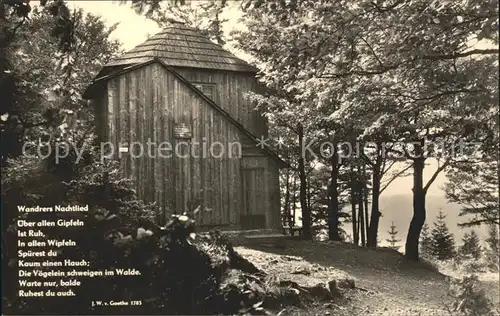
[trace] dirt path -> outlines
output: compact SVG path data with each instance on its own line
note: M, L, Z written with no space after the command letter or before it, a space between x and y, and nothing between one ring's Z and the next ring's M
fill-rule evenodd
M444 276L431 267L424 264L406 261L400 253L390 249L371 250L355 246L351 244L334 242L316 243L304 241L289 241L286 248L254 248L236 247L237 251L261 268L275 275L279 278L311 283L348 277L353 278L358 289L347 292L346 299L349 301L337 304L319 303L306 310L289 309L282 311L281 315L398 315L404 316L421 315L450 315L445 307L450 303L447 295L448 285Z

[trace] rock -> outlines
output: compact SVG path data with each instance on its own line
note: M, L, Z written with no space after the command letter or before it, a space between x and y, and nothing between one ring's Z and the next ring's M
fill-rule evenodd
M310 287L305 287L305 288L309 293L312 296L320 300L329 300L333 298L332 294L324 283L319 283L314 286Z
M338 280L337 284L339 288L350 289L355 289L355 282L353 279L345 278L346 279L342 279Z
M336 280L332 280L328 282L328 287L330 292L333 297L341 297L342 295L342 294L337 284L337 282Z
M282 259L289 261L301 261L302 259L302 258L295 256L286 255L281 257L284 258Z
M312 274L311 273L308 269L304 268L298 268L298 269L292 272L291 274L300 274L308 276Z
M300 287L298 283L290 280L280 280L278 283L279 286L288 287L299 289Z

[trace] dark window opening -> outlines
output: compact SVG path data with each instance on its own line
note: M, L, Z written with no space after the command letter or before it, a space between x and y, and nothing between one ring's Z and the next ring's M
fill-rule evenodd
M194 83L193 85L199 90L206 96L212 100L215 100L215 84L211 83Z

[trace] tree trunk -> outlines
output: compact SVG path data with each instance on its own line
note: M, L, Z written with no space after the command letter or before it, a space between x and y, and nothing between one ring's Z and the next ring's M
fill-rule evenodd
M330 184L328 188L329 197L328 214L328 225L329 239L336 241L341 241L339 230L339 213L338 190L338 180L339 166L337 156L337 150L334 145L334 151L333 155L331 159L331 163Z
M290 199L290 171L288 168L286 171L286 177L285 196L284 200L283 219L283 229L284 231L286 226L291 226L291 220Z
M292 191L293 192L292 199L291 222L291 226L294 227L295 225L296 207L297 197L296 199L297 185L297 178L294 174L293 180L293 184Z
M310 212L312 212L311 201L312 196L311 189L311 184L309 180L307 183L307 200L308 210L309 208Z
M357 245L359 244L359 232L357 220L356 204L355 191L354 184L354 180L351 180L351 191L350 195L351 205L351 210L352 214L351 218L352 224L352 242Z
M419 241L420 233L425 222L426 217L425 200L425 193L423 183L423 172L425 164L425 159L420 155L421 147L415 148L416 156L413 161L413 216L409 228L405 248L405 255L408 260L419 260Z
M365 225L364 215L363 198L363 184L364 183L360 182L358 186L358 208L359 218L361 237L361 244L364 248L366 245L366 237L365 232L366 234ZM361 181L364 181L363 178Z
M222 38L222 34L224 34L224 32L222 30L222 22L219 17L219 12L217 12L215 16L214 22L215 30L215 37L216 41L219 45L224 46L226 43L224 39Z
M359 232L357 220L356 206L355 189L355 180L354 173L352 165L350 167L351 180L350 181L350 194L351 210L352 214L351 218L352 224L352 242L357 245L359 244Z
M305 169L305 158L301 154L298 160L299 181L300 181L299 197L301 208L302 215L303 235L304 239L312 239L312 230L311 228L312 224L311 213L308 207L307 196L307 177ZM300 125L298 134L299 140L299 148L303 148L304 136L303 129Z
M381 160L378 156L374 166L373 164L372 183L372 206L370 220L370 224L368 230L367 247L372 248L376 248L377 246L378 233L379 221L381 214L379 210L380 184L381 181L380 176Z
M364 216L365 224L367 239L368 240L369 221L368 206L368 192L367 181L364 182L363 191L363 198L362 196L364 203ZM365 179L367 179L366 174L366 169L364 169L365 175Z

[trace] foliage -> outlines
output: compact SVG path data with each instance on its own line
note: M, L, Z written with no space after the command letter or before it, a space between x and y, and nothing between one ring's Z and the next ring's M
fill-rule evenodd
M64 52L69 52L72 48L73 41L72 34L74 25L73 24L70 17L70 12L63 0L43 0L39 2L41 6L46 8L52 17L54 23L49 29L53 36L59 40L59 49ZM10 1L2 1L0 8L0 18L2 30L2 37L0 41L3 45L9 45L9 42L14 38L19 27L28 19L32 9L31 0L12 0Z
M482 248L480 244L481 242L479 237L473 229L469 233L465 233L462 239L462 243L458 250L458 255L465 258L469 257L475 260L479 260L481 258Z
M30 19L20 24L5 51L8 64L2 83L11 82L10 86L5 88L10 96L5 98L1 108L2 119L0 123L2 131L2 163L9 157L15 157L21 154L24 141L38 140L40 136L44 142L53 136L53 131L60 127L75 128L74 124L78 119L82 122L92 122L92 111L82 99L81 95L88 84L104 64L118 52L119 43L108 39L114 27L108 28L100 17L77 10L67 14L72 23L71 40L71 50L61 51L58 40L51 32L52 28L56 27L53 20L53 14L48 8L39 10L35 9L30 14Z
M1 160L2 166L7 158L19 155L21 151L20 144L23 140L25 127L32 127L32 123L28 124L16 117L15 112L30 116L27 112L39 103L38 94L42 91L34 91L25 86L25 83L12 68L12 63L16 58L15 53L11 48L12 43L17 39L17 33L28 19L32 9L29 0L14 0L12 1L1 1L0 6L0 97L2 101L0 105L1 153ZM70 12L63 0L45 0L40 2L41 6L46 8L51 18L51 24L45 26L47 32L57 40L57 47L63 54L71 52L73 45L73 24L70 18ZM46 119L46 125L50 125L58 119L52 110L45 113Z
M453 302L451 307L453 311L458 312L462 315L471 316L491 316L495 315L494 307L486 296L476 275L468 275L459 280L453 280L450 285L449 294L453 299Z
M391 150L397 154L393 159L408 160L413 164L416 179L414 216L408 235L406 254L408 258L418 259L418 243L420 231L425 219L425 195L439 173L468 158L455 154L458 140L476 141L487 134L487 122L492 119L498 99L497 78L497 65L498 48L472 48L470 44L476 41L498 44L498 35L495 31L498 25L497 1L467 1L463 2L427 1L408 2L400 1L298 1L266 2L258 0L247 0L242 3L248 32L241 34L239 39L240 47L255 58L262 67L262 80L268 85L284 92L279 95L284 100L270 99L272 116L285 120L293 127L297 122L306 127L309 135L323 134L330 135L333 129L342 141L345 132L354 130L354 139L400 144ZM441 165L427 183L420 181L427 157L438 159Z
M430 246L431 254L439 260L447 260L452 258L455 254L455 244L453 234L450 233L445 221L446 215L440 211L434 224L430 234L431 236L431 242Z
M95 76L110 59L118 54L120 45L118 41L109 39L110 34L115 30L116 25L109 27L101 17L90 13L86 13L81 9L72 11L70 15L74 28L72 33L73 39L73 51L63 54L58 49L56 41L51 35L49 28L52 24L50 13L46 10L34 9L30 16L30 20L19 29L17 36L11 47L17 57L12 60L13 68L20 73L22 80L32 85L30 88L46 95L47 101L53 101L55 96L62 96L66 97L62 101L63 107L76 110L84 106L81 95Z
M485 224L500 225L498 186L499 186L498 163L497 158L485 156L485 160L477 163L471 162L466 162L460 165L448 174L448 181L446 187L446 196L451 201L463 205L460 214L466 221L459 225L467 227Z
M445 261L441 261L436 257L424 253L425 257L430 260L443 273L452 276L462 276L471 273L498 273L499 263L498 240L498 231L495 226L491 226L489 230L489 235L486 239L486 247L481 247L481 241L474 231L465 234L463 238L463 243L458 248L457 255L450 260Z
M429 227L427 223L425 223L422 228L422 230L420 236L420 250L423 256L427 257L431 256L431 245L432 241L429 230Z
M226 44L226 39L224 34L223 27L228 20L222 17L228 5L227 0L206 0L198 1L189 0L185 1L168 1L159 9L151 13L148 17L156 22L163 28L173 21L181 22L196 29L202 34L221 45Z
M161 5L163 0L119 0L121 4L127 5L131 5L137 13L144 14L149 17L150 16L161 10ZM178 5L184 5L186 2L186 0L166 0L169 4L177 6Z
M337 142L348 138L342 129L328 118L338 107L338 96L342 90L342 86L331 87L327 80L305 78L301 72L304 66L296 55L301 46L300 39L292 29L300 25L302 16L290 14L280 20L279 15L282 11L259 8L245 10L243 21L247 29L236 34L238 47L252 56L262 70L260 80L265 88L261 92L250 95L250 99L264 112L272 129L280 130L283 138L294 137L295 141L286 143L293 145L291 162L297 165L300 183L300 200L304 226L310 226L310 210L307 204L307 188L310 184L306 170L315 165L327 165L329 176L325 177L326 183L322 186L327 190L327 195L318 198L328 201L327 211L329 238L340 240L339 221L342 202L339 198L339 186L338 179L343 163L338 157ZM320 151L320 144L326 141L333 143L328 153ZM287 45L294 46L289 50ZM305 149L312 146L312 150Z
M488 231L488 236L486 240L487 246L485 250L485 258L487 266L492 272L499 272L500 268L500 240L498 228L498 225L490 225Z

